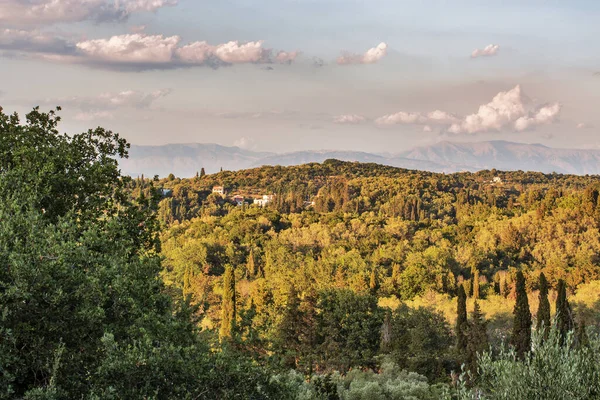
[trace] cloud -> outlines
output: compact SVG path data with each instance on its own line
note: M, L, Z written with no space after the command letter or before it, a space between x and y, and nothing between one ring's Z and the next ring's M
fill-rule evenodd
M337 124L358 124L362 123L366 121L366 118L362 116L354 114L351 114L347 115L342 115L334 117L334 118L333 122Z
M156 101L167 96L171 93L171 89L162 89L148 93L132 90L126 90L118 92L108 92L95 96L86 97L84 96L77 96L65 98L46 99L42 103L52 105L58 105L81 110L82 111L75 116L75 120L88 121L93 119L106 118L112 118L112 111L125 108L142 109L146 109L151 108Z
M312 59L313 67L318 68L320 68L326 65L325 61L321 58L317 57L313 57Z
M556 103L546 105L532 109L528 109L528 100L523 94L519 84L509 91L498 93L491 102L480 106L478 112L467 116L461 122L453 124L449 127L449 132L457 134L472 134L493 131L500 131L504 129L511 128L517 131L522 131L534 128L535 126L552 123L557 119L561 109L560 104Z
M471 54L471 58L485 57L494 56L499 52L500 46L498 45L491 44L482 49L475 49Z
M364 64L371 64L376 63L384 57L387 53L387 44L382 42L376 47L369 49L365 54L343 53L337 60L338 65Z
M381 125L411 124L422 124L427 122L427 118L420 113L408 112L401 111L394 114L386 115L375 120L376 124Z
M180 40L178 36L165 37L158 35L128 34L110 37L109 39L100 39L84 41L77 43L76 46L81 54L89 61L96 61L112 63L133 64L163 64L171 62L175 51Z
M20 55L32 54L48 61L85 64L93 66L121 70L139 70L177 68L193 66L209 66L214 68L225 65L248 63L265 64L272 63L289 64L298 56L298 52L288 52L280 51L273 56L273 50L263 47L263 41L247 42L231 41L223 44L211 45L204 41L193 42L183 46L179 45L182 39L178 36L149 35L142 33L136 33L119 35L108 38L87 40L71 43L63 39L54 39L51 35L38 32L6 29L0 32L0 49L10 50Z
M587 129L592 127L589 124L585 123L578 123L576 126L577 129Z
M299 52L296 51L292 52L279 51L276 56L275 59L278 63L286 64L291 64L298 57L299 53Z
M437 110L424 114L417 112L408 112L402 111L392 114L383 116L375 120L376 124L384 126L385 125L410 124L446 124L453 123L460 120L454 115L444 111Z
M239 148L249 150L254 149L257 147L255 142L254 139L246 137L242 137L234 141L234 146L239 147Z
M78 121L87 122L100 119L113 119L113 113L106 111L97 111L95 112L81 112L76 114L74 118L74 119Z
M51 34L35 30L29 30L11 29L8 28L0 30L0 49L6 50L27 52L32 53L40 53L73 54L76 50L75 46L66 40Z
M519 132L532 129L538 126L550 124L558 119L562 106L558 103L551 103L539 106L531 105L529 100L522 92L520 84L510 90L498 93L489 103L480 106L476 113L461 117L445 111L437 110L426 113L401 111L394 114L385 115L376 119L375 123L380 126L388 126L401 124L408 125L422 125L425 132L432 132L432 125L441 126L450 133L459 134L472 134L509 129Z
M521 117L516 121L514 126L517 131L523 131L531 129L536 126L540 125L549 124L555 121L560 113L561 109L561 105L557 103L555 103L548 105L544 106L533 112L528 115Z
M147 26L145 25L134 25L130 27L129 30L132 33L142 33L146 30Z
M0 25L15 26L30 25L37 26L61 23L77 22L89 20L98 22L121 21L127 19L130 15L140 12L153 12L163 7L176 5L178 0L0 0Z

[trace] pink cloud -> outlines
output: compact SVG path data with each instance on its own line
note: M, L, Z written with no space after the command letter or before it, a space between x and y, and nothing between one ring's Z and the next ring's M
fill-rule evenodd
M376 47L369 49L366 53L362 54L345 53L338 57L337 62L340 65L363 64L371 64L376 63L386 56L387 52L387 44L382 42Z

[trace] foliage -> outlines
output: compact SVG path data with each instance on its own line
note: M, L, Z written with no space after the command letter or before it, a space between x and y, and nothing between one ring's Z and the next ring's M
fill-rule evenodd
M517 355L522 358L531 348L531 333L532 319L525 287L525 279L521 271L518 271L516 277L516 301L514 311L514 317L513 332L511 338L511 343L515 348Z
M488 352L479 359L479 378L474 388L467 390L463 387L456 396L461 399L471 399L510 400L515 399L532 400L545 399L549 400L600 399L600 340L596 335L590 342L589 346L577 347L572 333L568 334L563 345L560 331L554 326L549 333L548 337L545 341L541 331L533 334L533 351L526 354L522 362L516 351L503 349L495 358Z

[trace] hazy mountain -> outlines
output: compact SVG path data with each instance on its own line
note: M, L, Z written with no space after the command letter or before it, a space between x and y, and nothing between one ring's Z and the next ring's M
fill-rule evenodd
M170 144L159 146L146 146L132 145L129 154L129 158L120 161L122 172L134 176L143 174L150 176L156 175L165 176L172 173L180 177L193 177L203 166L207 174L217 172L222 168L226 170L235 170L249 168L261 159L272 155L272 153L250 151L235 147L230 147L213 144Z
M527 144L502 141L490 141L488 142L464 143L442 142L426 147L419 147L400 154L403 157L416 160L427 161L444 165L448 171L473 170L489 169L537 171L548 173L552 172L583 175L600 173L600 150L557 149L538 144Z
M501 141L484 142L465 143L441 142L430 146L420 147L399 154L387 155L350 151L302 151L278 154L266 152L257 152L236 147L230 147L213 144L172 144L161 146L132 146L129 159L121 160L121 167L124 173L132 175L165 176L171 172L180 177L191 177L204 166L207 173L218 172L221 167L226 170L234 170L250 168L265 165L297 165L312 162L320 162L333 158L345 161L369 162L405 168L442 172L475 171L483 169L522 170L576 174L600 174L600 150L584 150L551 148L540 144L526 144Z

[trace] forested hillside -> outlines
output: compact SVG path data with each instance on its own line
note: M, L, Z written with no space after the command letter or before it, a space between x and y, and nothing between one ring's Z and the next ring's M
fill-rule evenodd
M193 179L134 180L135 195L162 188L158 212L163 228L161 239L165 281L200 306L198 317L206 328L221 329L226 319L235 319L236 327L226 329L237 336L241 345L262 361L309 373L317 371L322 373L377 366L380 355L387 354L396 366L420 373L434 381L446 381L463 361L455 352L456 297L462 289L467 295L466 305L470 314L476 301L485 324L484 335L494 348L500 348L512 335L518 271L523 273L528 302L534 321L538 311L541 272L547 278L553 316L559 282L564 282L573 308L574 323L598 330L600 303L600 234L599 177L515 172L488 171L447 175L399 169L385 166L329 160L323 163L289 167L268 167L209 175L199 174ZM231 198L241 194L250 204L253 197L272 193L275 199L264 208L248 204L236 205ZM213 186L224 186L226 195L211 193ZM223 313L227 302L235 302L235 312ZM472 352L486 350L485 344Z
M600 178L497 171L447 175L332 160L289 168L269 167L183 179L133 179L121 176L115 158L127 156L128 144L121 136L100 128L71 136L59 133L59 116L34 109L25 119L0 113L0 253L4 264L0 272L0 398L5 399L452 399L600 399L600 342L598 335L600 308Z

